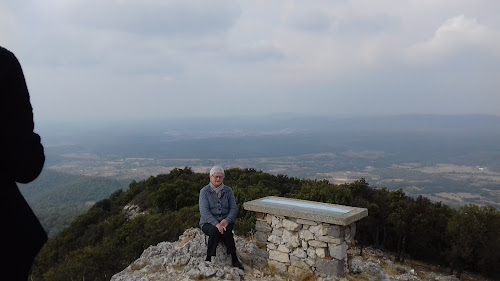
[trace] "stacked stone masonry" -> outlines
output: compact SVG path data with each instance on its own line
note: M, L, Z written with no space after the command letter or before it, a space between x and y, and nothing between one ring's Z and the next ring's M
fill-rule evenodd
M269 214L257 213L256 230L255 237L259 247L267 249L269 255L268 264L281 272L287 272L294 275L310 272L318 276L324 277L329 276L342 276L347 269L347 249L350 244L354 242L355 228L355 223L345 226L331 224Z

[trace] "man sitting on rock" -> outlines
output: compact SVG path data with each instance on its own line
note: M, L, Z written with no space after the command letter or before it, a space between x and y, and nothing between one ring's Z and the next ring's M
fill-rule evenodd
M210 180L209 184L202 188L199 196L200 222L200 226L203 232L209 237L206 261L211 261L216 254L216 249L220 240L222 240L226 248L228 254L232 255L232 265L243 270L243 266L237 258L235 242L232 232L237 212L237 207L233 191L230 187L223 184L224 176L224 170L218 166L214 166L210 171Z

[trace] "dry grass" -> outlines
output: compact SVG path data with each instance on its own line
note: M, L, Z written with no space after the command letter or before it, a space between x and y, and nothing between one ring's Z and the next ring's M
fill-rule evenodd
M300 275L297 280L300 281L315 281L317 280L316 276L315 276L311 273L310 272L306 272L301 274Z
M405 262L408 266L412 268L420 275L424 275L424 273L433 272L437 274L444 275L444 276L449 275L449 267L441 267L431 264L420 261L407 258ZM467 271L464 271L461 276L460 280L463 281L494 281Z
M267 268L271 277L273 277L277 275L278 273L278 272L275 266L271 264L269 264L268 263Z
M244 237L246 241L251 241L255 242L256 241L255 234L255 230L251 229L253 230L251 230L248 232L246 237Z
M130 265L131 270L135 271L140 270L146 266L148 264L142 263L135 263L135 262Z
M366 277L361 275L347 275L346 278L347 280L352 281L369 281L369 278Z
M184 270L185 266L186 265L176 264L171 267L177 271L181 271Z
M382 263L381 266L387 273L390 276L394 276L392 277L399 275L400 273L395 269L389 265L385 263Z
M208 278L203 275L199 274L201 275L198 275L192 278L194 278L194 280L211 280L211 278Z

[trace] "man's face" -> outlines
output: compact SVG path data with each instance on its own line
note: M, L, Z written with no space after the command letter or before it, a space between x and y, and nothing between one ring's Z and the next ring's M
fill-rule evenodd
M210 180L212 184L216 187L218 187L223 183L224 175L221 173L216 173L211 176L210 175Z

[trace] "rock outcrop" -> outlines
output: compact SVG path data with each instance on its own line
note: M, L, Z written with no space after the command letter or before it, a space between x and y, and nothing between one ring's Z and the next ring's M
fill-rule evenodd
M147 213L146 211L140 212L140 206L138 205L131 204L124 206L123 210L128 220L131 220L140 215L146 215Z
M246 273L242 270L231 266L231 256L226 254L225 246L221 243L218 245L216 257L210 262L205 261L207 246L207 242L205 234L199 229L195 228L189 228L179 238L178 242L162 242L145 250L139 259L130 264L126 269L112 277L111 281L134 281L157 280L194 280L206 278L211 278L215 280L241 280ZM235 235L235 241L238 251L240 257L246 270L256 275L256 277L262 277L262 273L258 270L267 266L267 251L259 249L254 243L245 240Z
M205 261L207 247L205 234L199 228L189 228L182 234L177 242L162 242L146 249L140 257L126 268L112 277L110 281L149 281L170 280L174 281L203 280L246 280L253 281L274 280L278 281L291 280L316 280L321 281L352 280L348 278L324 277L317 277L312 275L282 275L272 266L268 266L268 252L256 246L255 241L248 241L235 235L237 250L245 271L231 266L231 257L227 255L224 245L220 243L217 249L217 256L210 262ZM385 280L389 281L396 280L418 281L423 280L448 281L459 281L453 276L445 276L432 272L417 272L413 269L406 266L393 263L390 257L377 250L372 250L364 248L365 257L356 256L352 249L348 255L350 276L357 276L363 280Z

